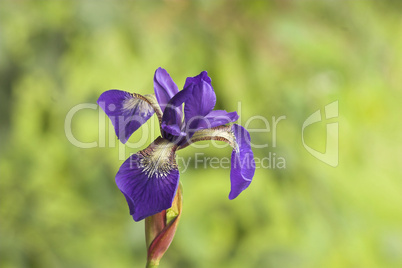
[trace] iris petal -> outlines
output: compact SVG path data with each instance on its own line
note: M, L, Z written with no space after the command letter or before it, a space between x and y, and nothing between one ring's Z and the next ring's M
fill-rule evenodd
M129 137L143 124L154 114L154 110L152 106L145 97L138 94L132 94L128 92L117 90L110 90L101 94L97 102L99 106L103 109L106 114L110 119L114 127L117 137L122 143L126 143Z
M187 78L184 88L184 90L188 89L188 96L184 106L185 120L186 123L193 118L203 116L205 116L212 111L216 103L216 96L211 84L211 80L206 71L202 71L198 76L192 77Z
M230 175L231 185L231 190L229 195L229 199L234 199L244 190L249 186L251 182L255 172L255 165L253 153L251 149L250 142L250 136L247 130L241 126L233 123L232 128L235 137L236 143L238 147L233 150L231 158L231 171Z
M135 211L135 206L131 198L123 192L122 192L126 200L129 207L130 216L131 215L133 215Z
M216 96L211 84L211 80L208 76L205 70L195 77L188 77L183 90L176 94L169 102L166 108L162 119L163 125L163 129L168 133L175 136L182 136L184 132L180 117L181 105L185 102L184 109L185 117L184 121L185 125L185 129L189 139L193 134L194 132L201 129L213 127L225 124L237 120L238 117L236 113L228 113L225 111L212 111L216 102Z
M186 133L182 131L178 125L166 125L166 124L162 122L161 127L165 132L170 134L174 136L186 136Z
M194 84L199 83L200 80L202 80L210 84L212 80L211 79L208 75L206 71L202 71L200 74L194 77L189 77L187 78L185 83L184 88L188 87L190 84Z
M172 133L181 133L182 124L181 109L183 103L190 97L192 93L191 89L187 88L179 92L170 100L168 104L165 108L162 119L162 129L169 134L176 135ZM166 137L166 133L162 133L162 136Z
M183 149L190 144L198 141L207 140L216 140L225 141L233 147L231 158L231 170L230 174L231 188L229 195L229 199L234 199L244 190L250 185L255 172L255 165L254 158L250 143L250 136L247 130L241 126L234 123L232 126L221 126L213 128L205 129L195 132L189 142L180 146L179 149Z
M164 111L166 106L172 97L179 92L177 85L174 82L167 71L160 67L155 71L154 80L154 89L157 100L161 108L162 112ZM179 114L180 118L182 117L182 114Z
M238 112L227 112L223 110L213 110L204 117L195 118L189 122L188 123L186 131L189 135L190 138L194 132L199 130L217 127L220 126L237 121L239 117L237 113Z
M158 213L171 207L179 182L179 173L175 159L175 145L160 137L144 150L130 156L122 165L116 175L116 184L120 190L125 196L130 209L130 213L135 221L139 221L147 217Z

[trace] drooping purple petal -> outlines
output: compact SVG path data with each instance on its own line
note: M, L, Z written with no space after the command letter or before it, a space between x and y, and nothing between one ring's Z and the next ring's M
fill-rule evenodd
M116 184L125 197L130 209L130 213L136 222L167 209L171 207L179 182L179 172L176 163L174 159L175 155L175 145L162 138L158 138L148 147L142 151L132 155L123 163L116 175Z
M186 127L186 131L189 135L189 137L191 137L193 133L199 130L217 127L223 125L237 121L239 117L237 113L238 112L227 112L224 110L213 110L204 117L200 117L202 116L192 118L189 122L188 121Z
M162 111L163 112L164 111L166 106L172 97L179 92L177 85L174 82L167 71L160 67L155 71L154 80L154 89L157 100ZM182 114L179 114L180 118L182 117Z
M212 111L216 103L216 96L211 84L211 80L206 71L203 71L198 75L194 77L188 77L185 84L184 89L189 91L188 96L186 100L184 108L185 118L185 123L195 117L205 116Z
M133 202L131 198L123 192L122 192L126 200L129 207L129 208L130 215L133 215L135 211L134 207L135 209L135 207Z
M122 143L126 143L130 136L154 114L154 110L144 97L138 94L131 94L128 92L117 90L110 90L101 94L97 102L98 104L110 119L114 127L116 135Z
M255 165L253 153L251 149L250 142L250 136L247 130L241 126L236 124L232 124L232 130L234 134L237 146L232 152L231 163L231 171L230 175L231 185L231 190L229 195L229 199L234 199L244 190L249 186L251 182L255 172Z
M255 165L253 153L251 149L250 138L248 131L241 126L234 123L232 126L220 126L212 128L203 129L196 132L194 134L190 139L180 145L179 149L182 149L195 142L207 140L215 140L224 141L233 147L231 159L231 170L230 174L231 188L229 199L234 199L244 190L250 185L255 172Z

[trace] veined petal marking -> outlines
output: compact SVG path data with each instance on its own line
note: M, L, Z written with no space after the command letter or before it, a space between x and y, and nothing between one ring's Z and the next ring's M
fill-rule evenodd
M135 221L138 221L167 209L171 207L179 182L179 171L175 159L175 152L178 146L161 137L159 137L145 149L137 153L130 156L122 165L116 175L116 183L119 189L125 196L130 209L130 213Z
M150 146L143 150L138 153L140 157L139 162L140 166L148 177L152 177L161 178L167 177L172 169L177 169L177 164L175 158L175 152L177 148L177 145L165 139L158 137L153 144L155 146Z
M126 143L130 136L153 115L154 111L152 103L143 96L142 95L119 90L108 90L100 95L97 101L98 104L110 119L114 127L116 135L123 144Z
M134 109L137 109L141 112L139 113L145 114L153 112L153 108L151 104L148 101L133 95L135 97L131 98L127 98L123 101L122 106L122 110L128 112Z
M152 106L155 112L156 113L159 120L160 125L161 124L162 118L163 113L160 107L158 102L157 101L155 94L147 94L143 96L139 95L142 97ZM133 93L133 94L137 95L139 94Z
M207 129L203 129L195 132L191 139L186 143L180 146L179 149L182 149L195 142L205 140L215 140L227 142L232 148L238 152L238 145L236 141L236 138L232 129L230 125L228 126L221 126L213 128Z

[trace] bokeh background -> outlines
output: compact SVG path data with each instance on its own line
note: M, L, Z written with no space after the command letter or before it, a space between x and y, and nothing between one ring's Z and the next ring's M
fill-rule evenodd
M228 201L230 169L195 168L194 163L181 175L184 191L184 212L175 238L159 267L267 267L296 268L369 267L402 267L402 137L401 133L402 1L64 1L19 1L0 1L0 267L89 267L104 268L145 267L146 254L143 222L135 223L129 215L126 202L114 183L114 177L124 158L146 146L120 146L98 109L82 109L72 119L71 130L76 140L88 143L97 142L93 148L78 148L67 139L64 125L67 113L78 104L94 104L103 91L113 88L145 94L153 92L153 72L160 66L166 68L181 89L186 77L207 69L217 95L217 109L237 110L240 101L242 125L253 116L262 116L272 123L272 117L287 116L278 124L276 132L251 132L253 142L269 146L253 150L256 157L284 158L286 167L258 168L251 186L235 200ZM339 102L339 117L329 121L339 123L339 165L333 168L313 157L303 146L301 138L302 124L310 114L335 101ZM325 152L326 121L311 125L305 133L306 144L317 150ZM204 149L189 148L178 153L181 158L191 160L200 152L206 157L230 157L231 148L218 149L211 147ZM158 131L155 120L129 138L131 143ZM266 128L263 120L254 120L247 126L251 129Z

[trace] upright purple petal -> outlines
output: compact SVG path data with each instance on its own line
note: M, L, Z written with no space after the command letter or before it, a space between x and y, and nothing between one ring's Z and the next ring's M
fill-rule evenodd
M137 153L130 156L123 164L116 175L116 184L125 197L129 206L130 213L135 221L139 221L147 217L158 213L171 207L179 182L179 173L175 159L175 145L160 137L145 149Z
M165 108L162 119L162 129L166 132L161 135L165 137L167 132L168 133L174 136L181 136L185 133L182 133L182 116L181 110L182 104L190 98L192 93L192 88L186 88L179 92L170 100L168 104Z
M167 125L163 122L162 121L161 127L163 131L174 136L180 137L183 136L183 137L186 136L186 133L181 130L180 126L175 124L171 125Z
M195 117L201 117L205 116L212 111L216 103L216 96L211 84L211 80L206 71L202 71L198 76L192 77L187 78L184 88L184 91L186 88L189 92L189 95L185 103L184 109L185 117L185 123Z
M160 67L155 71L154 80L154 89L156 97L160 107L161 107L162 112L164 111L166 106L172 97L179 92L177 85L174 82L167 71ZM182 117L181 115L180 118Z
M255 165L253 153L251 149L250 142L250 136L247 130L241 126L233 123L231 130L232 129L237 145L232 152L230 180L231 180L231 190L229 195L229 199L234 199L244 190L249 186L251 182L255 172Z
M194 77L189 77L187 78L185 83L184 88L187 88L190 84L194 84L199 83L200 80L202 80L210 84L212 80L211 79L208 75L206 71L203 71L198 75Z
M110 90L101 94L97 102L98 104L110 119L114 127L116 135L122 143L126 143L130 136L154 114L154 110L149 102L142 96L138 94L132 94L128 92L117 90Z
M198 75L194 77L188 77L183 90L177 93L166 105L162 119L162 128L164 131L163 136L167 138L167 134L175 136L183 136L184 134L182 120L181 105L185 103L184 109L185 117L184 121L186 130L188 131L187 136L191 137L194 132L200 129L217 126L220 125L237 120L237 113L228 113L224 111L212 111L216 102L216 96L211 84L211 80L208 76L205 70Z

